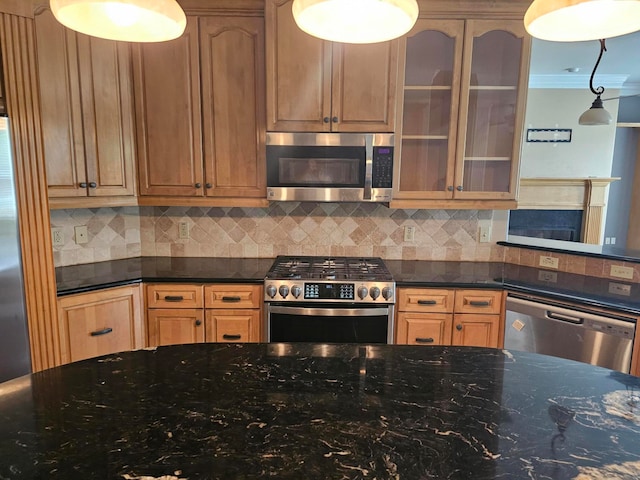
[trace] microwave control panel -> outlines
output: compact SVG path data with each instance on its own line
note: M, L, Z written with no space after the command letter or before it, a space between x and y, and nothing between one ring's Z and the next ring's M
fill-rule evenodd
M392 188L393 164L393 147L389 146L384 147L378 146L373 148L372 175L372 188Z

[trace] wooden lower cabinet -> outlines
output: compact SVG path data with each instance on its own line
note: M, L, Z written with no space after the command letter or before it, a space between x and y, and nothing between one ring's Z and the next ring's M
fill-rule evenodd
M60 331L61 362L66 363L103 355L142 348L145 347L140 285L119 287L62 297L58 299L58 315Z
M262 285L234 284L151 284L146 287L148 335L149 346L158 346L191 343L214 342L257 342L261 341Z
M458 345L463 346L498 347L500 343L501 320L503 316L503 291L474 289L456 290L421 288L399 288L396 324L396 343L414 345Z

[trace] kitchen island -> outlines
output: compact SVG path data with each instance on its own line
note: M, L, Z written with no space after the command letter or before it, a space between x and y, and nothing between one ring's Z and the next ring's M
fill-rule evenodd
M263 478L320 479L636 479L640 477L640 378L580 363L545 356L492 349L442 347L282 344L193 344L122 353L69 364L0 384L0 478L165 479Z

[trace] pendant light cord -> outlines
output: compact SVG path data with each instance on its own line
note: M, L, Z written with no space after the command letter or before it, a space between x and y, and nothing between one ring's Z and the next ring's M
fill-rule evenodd
M593 84L593 79L604 52L606 51L605 39L600 39L600 51L599 55L592 72L590 79L590 89L593 93L599 97L605 90L604 86L600 86L596 89L594 89Z

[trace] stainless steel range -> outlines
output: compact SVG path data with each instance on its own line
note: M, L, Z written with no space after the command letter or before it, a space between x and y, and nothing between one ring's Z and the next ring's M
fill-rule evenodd
M395 300L395 282L381 258L278 256L265 278L266 336L269 342L367 343L393 343L393 312Z

